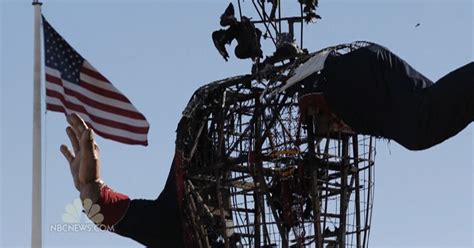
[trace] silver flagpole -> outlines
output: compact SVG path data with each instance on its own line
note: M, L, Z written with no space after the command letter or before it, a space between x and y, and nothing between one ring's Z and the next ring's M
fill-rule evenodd
M41 49L40 51L41 39L40 31L41 25L41 5L42 3L37 0L33 0L34 12L34 68L33 115L33 137L32 180L32 211L31 248L42 248L42 171L41 154L42 152L41 127L42 122L41 109Z

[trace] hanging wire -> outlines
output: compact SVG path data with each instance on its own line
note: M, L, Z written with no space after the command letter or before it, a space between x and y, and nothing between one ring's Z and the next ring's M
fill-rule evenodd
M262 22L266 29L266 31L269 35L271 39L275 46L276 46L276 42L275 39L271 33L270 28L269 30L268 24L264 21L265 19L260 12L258 7L254 0L252 0L252 2L258 14L262 21ZM272 25L274 27L275 31L277 31L276 27Z
M300 10L301 20L300 25L301 23L300 28L300 48L303 49L303 27L304 23L303 18L304 20L303 11L303 6L301 2L300 5Z
M279 28L279 33L283 32L282 31L281 22L281 2L282 1L278 0L278 8L279 22L278 20Z
M262 20L266 23L267 23L267 19L270 19L270 16L267 15L265 11L265 9L264 2L258 2L260 7L262 10L263 16ZM268 23L270 23L273 28L276 31L274 32L278 32L276 25L270 20ZM260 13L257 7L255 7L259 13ZM251 0L254 2L254 6L256 5L254 1L255 0Z
M240 0L238 0L238 6L240 18L240 21L242 21L242 15L241 4Z

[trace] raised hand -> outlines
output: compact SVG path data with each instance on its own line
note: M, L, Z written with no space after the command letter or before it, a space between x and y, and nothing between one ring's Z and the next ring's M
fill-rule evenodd
M80 192L81 199L84 200L88 198L95 202L100 198L100 189L103 184L102 180L100 178L100 169L99 148L95 141L93 130L87 126L83 119L76 114L72 114L68 116L67 121L71 125L67 127L66 132L70 140L73 150L72 152L65 144L61 145L60 150L69 163L70 169L76 189Z

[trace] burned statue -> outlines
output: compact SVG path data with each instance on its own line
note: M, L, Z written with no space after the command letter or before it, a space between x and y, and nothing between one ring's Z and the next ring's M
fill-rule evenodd
M279 0L251 0L261 18L255 22L242 14L239 0L239 16L235 15L234 7L231 2L220 17L220 24L223 28L212 33L212 40L220 55L227 61L229 57L226 47L236 40L235 56L240 59L252 59L252 74L233 77L209 83L197 89L190 99L177 126L174 157L164 189L156 199L131 199L126 195L114 191L101 180L99 154L92 130L78 114L69 115L67 132L73 148L73 152L63 145L61 151L69 162L76 187L80 192L81 200L90 199L99 206L104 217L97 225L108 226L119 235L130 238L148 247L227 248L254 247L281 247L285 248L314 247L321 248L368 247L373 205L374 189L375 142L378 137L393 140L410 150L428 149L454 136L474 121L474 63L469 63L447 74L435 83L427 78L385 47L374 43L361 41L329 47L312 53L303 48L303 25L321 18L316 12L318 0L298 0L300 15L292 17L281 17ZM264 59L260 42L262 38L271 38L275 48L274 53ZM297 46L294 33L294 23L301 24L301 43ZM288 31L283 31L281 21L288 21ZM265 26L265 35L257 28L256 24Z
M411 150L427 149L457 134L474 120L474 63L467 64L449 73L435 83L418 72L402 59L382 46L368 42L355 42L327 48L314 53L297 53L289 63L267 64L263 70L206 84L193 94L177 127L175 155L164 190L153 200L133 199L112 190L100 180L98 153L91 130L78 115L70 115L68 131L76 156L64 146L60 149L69 161L82 198L89 198L101 206L102 224L112 225L116 233L151 247L350 247L345 239L355 240L352 247L367 247L371 217L373 192L374 143L377 137L391 139ZM242 46L236 56L254 58L260 56L257 31L243 19L239 24L234 16L231 4L221 19L221 24L230 28L213 34L214 41L224 58L228 57L224 45L235 37ZM252 34L244 38L247 31Z

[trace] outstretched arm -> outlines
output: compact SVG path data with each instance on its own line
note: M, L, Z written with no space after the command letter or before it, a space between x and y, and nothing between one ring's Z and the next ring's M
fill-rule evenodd
M392 139L408 149L413 150L421 150L429 148L442 142L458 133L474 121L474 63L467 64L449 73L441 79L434 83L412 67L398 56L382 46L373 44L339 56L329 55L326 61L322 72L324 76L323 93L330 109L356 132Z
M131 238L147 246L155 247L165 243L175 244L181 240L180 236L177 240L176 235L162 235L169 234L169 230L162 230L164 226L170 227L169 219L162 216L169 216L170 214L165 204L160 203L160 198L156 200L130 200L128 196L114 191L103 182L100 176L100 163L99 148L95 141L93 130L76 114L71 114L67 119L70 126L67 127L66 132L71 142L72 151L65 145L61 145L60 150L67 160L69 164L75 187L80 193L80 197L83 204L88 201L91 204L98 204L103 218L88 216L92 221L100 227L114 232L120 235ZM175 216L172 222L177 222ZM171 247L179 247L177 244Z

